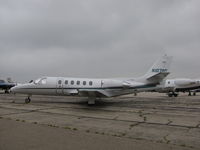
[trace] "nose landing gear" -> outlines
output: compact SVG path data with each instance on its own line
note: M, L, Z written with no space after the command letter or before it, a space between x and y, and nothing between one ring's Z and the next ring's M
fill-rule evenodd
M25 99L25 103L27 104L31 102L31 100L30 95L29 97Z
M188 96L196 96L196 92L194 90L193 95L191 91L190 90Z

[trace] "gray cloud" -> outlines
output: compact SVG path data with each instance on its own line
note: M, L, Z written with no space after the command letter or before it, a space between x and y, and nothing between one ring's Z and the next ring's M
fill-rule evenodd
M200 14L199 6L200 2L195 0L143 0L126 0L124 1L116 0L21 0L17 1L13 0L0 0L0 59L1 77L5 78L9 76L18 81L27 81L38 77L47 75L52 76L102 77L111 77L138 76L144 74L156 59L165 53L174 56L174 60L171 77L200 77L199 64L199 60L200 54L199 50L200 46L200 22L199 18Z

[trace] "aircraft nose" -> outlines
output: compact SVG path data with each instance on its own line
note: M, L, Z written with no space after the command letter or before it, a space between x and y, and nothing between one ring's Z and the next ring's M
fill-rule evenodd
M21 91L21 85L17 85L13 87L10 89L10 92L15 94L16 93L17 93Z
M31 84L21 84L17 85L13 87L10 89L11 93L18 94L27 94L27 92L26 88L31 86L29 85Z

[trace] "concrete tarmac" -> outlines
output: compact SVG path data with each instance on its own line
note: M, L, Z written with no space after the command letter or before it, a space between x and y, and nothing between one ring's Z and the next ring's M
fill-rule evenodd
M114 98L98 100L95 106L87 106L87 98L67 97L41 96L33 96L31 104L24 104L25 95L12 95L0 94L0 150L19 149L19 150L26 149L133 149L133 148L141 150L152 149L166 150L170 149L177 150L182 150L189 149L198 150L200 146L200 96L193 96L189 97L185 95L175 98L169 98L163 94L145 93L140 93L137 97L130 95Z

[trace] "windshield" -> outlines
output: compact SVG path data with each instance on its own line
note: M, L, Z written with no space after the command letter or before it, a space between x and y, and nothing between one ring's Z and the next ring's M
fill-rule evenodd
M40 78L36 80L35 79L34 84L46 84L47 78Z
M41 79L41 78L38 79L33 82L36 84L38 84Z

